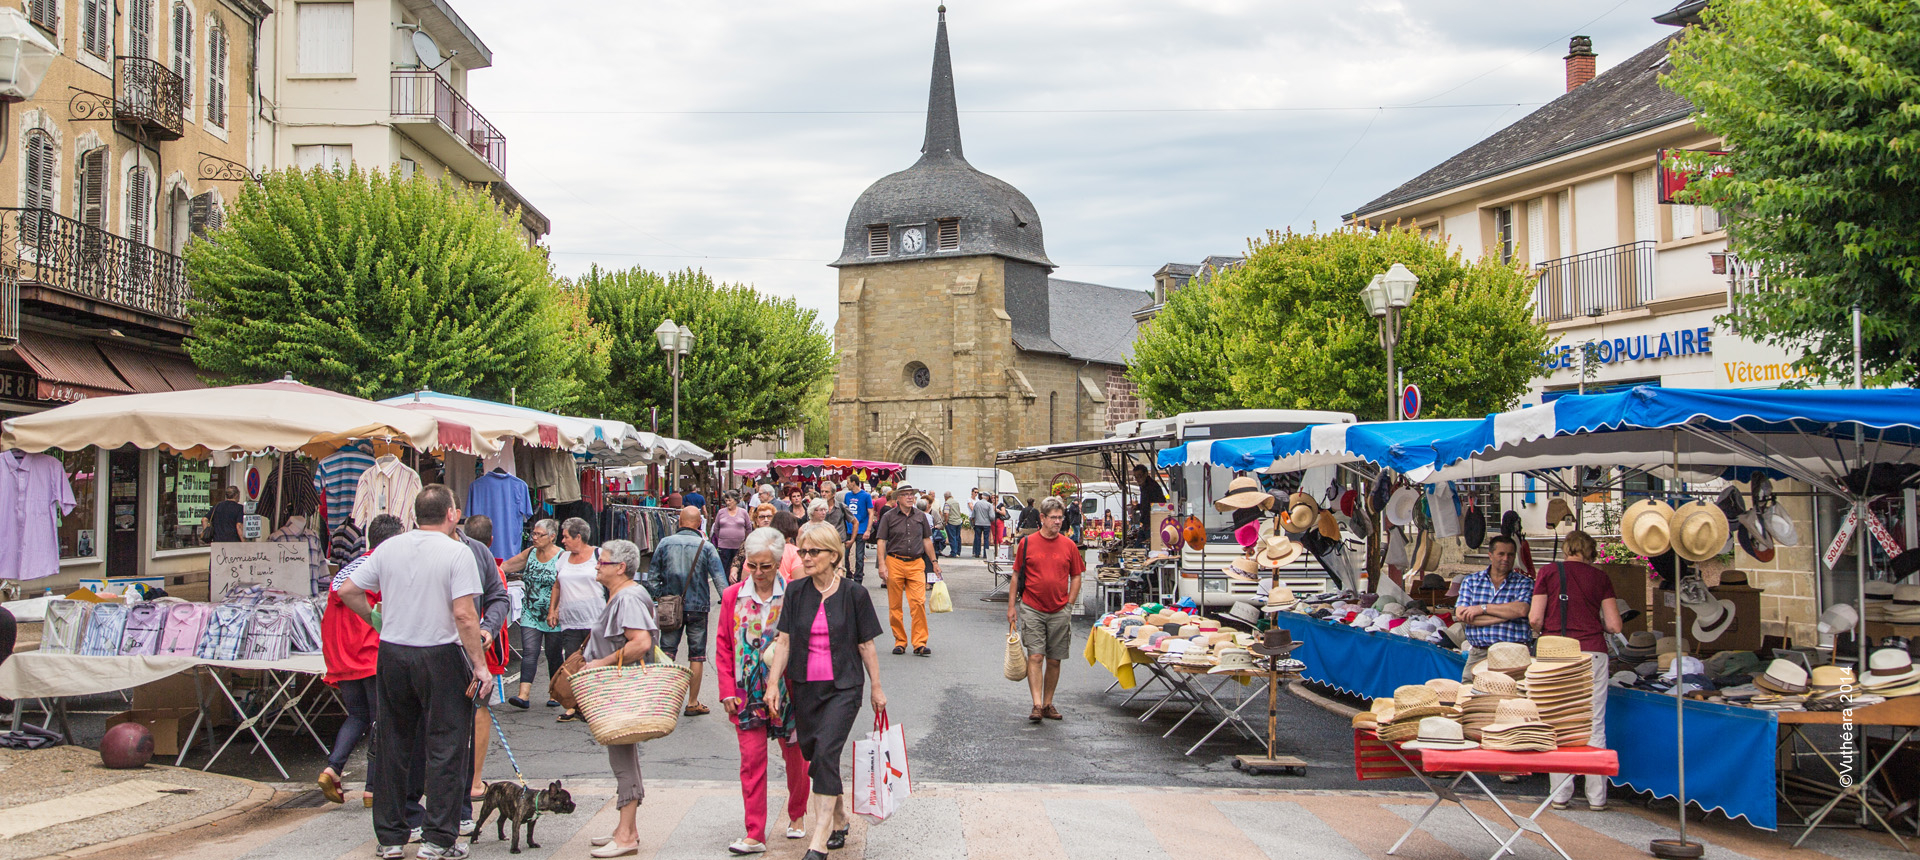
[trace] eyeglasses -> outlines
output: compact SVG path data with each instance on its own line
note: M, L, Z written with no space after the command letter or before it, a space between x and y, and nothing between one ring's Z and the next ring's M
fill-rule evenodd
M597 562L597 566L604 567L611 565L615 565L624 566L625 562L601 560L602 561Z
M796 550L797 554L803 557L810 558L825 554L837 554L834 550L823 548L800 548Z

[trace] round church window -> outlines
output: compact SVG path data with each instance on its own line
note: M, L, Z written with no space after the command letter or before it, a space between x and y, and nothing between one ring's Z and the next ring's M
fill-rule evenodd
M931 382L931 374L929 368L920 362L912 362L906 367L908 379L914 387L923 389L929 386Z

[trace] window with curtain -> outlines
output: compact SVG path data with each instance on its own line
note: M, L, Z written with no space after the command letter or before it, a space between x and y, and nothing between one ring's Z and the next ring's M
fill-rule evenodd
M299 74L350 74L353 70L353 3L323 2L298 3L296 7L297 69Z
M209 124L223 128L227 126L228 79L229 69L229 44L227 32L217 18L209 18L207 60L208 64L206 120Z
M194 99L194 84L192 56L194 43L192 10L184 3L177 3L172 7L171 20L172 58L172 70L181 78L181 91L185 108L190 114Z

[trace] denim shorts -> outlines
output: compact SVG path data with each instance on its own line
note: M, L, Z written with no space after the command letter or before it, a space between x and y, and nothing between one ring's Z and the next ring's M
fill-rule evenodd
M688 662L704 662L706 658L707 631L709 612L683 611L683 625L680 629L660 632L660 646L670 658L678 659L678 651L684 634L687 638Z

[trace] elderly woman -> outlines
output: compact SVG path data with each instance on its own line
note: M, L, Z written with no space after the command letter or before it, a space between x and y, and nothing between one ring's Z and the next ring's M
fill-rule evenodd
M570 654L574 644L585 640L605 605L601 590L597 583L596 560L599 556L590 542L591 527L584 519L573 517L561 524L561 544L565 552L559 559L556 580L548 610L548 624L561 629L561 644L563 655ZM579 718L577 711L565 710L557 718L557 722L569 722Z
M738 494L729 490L724 497L724 506L713 515L710 530L710 537L721 557L723 569L731 572L734 568L735 559L746 535L753 529L752 514L739 504Z
M785 679L784 690L791 693L790 703L783 693L783 685L770 685L765 693L769 712L791 720L811 781L809 812L812 843L803 860L826 860L826 850L844 847L849 821L841 777L842 753L860 709L860 690L866 678L872 678L871 703L876 715L885 711L886 699L880 685L875 640L883 631L867 589L847 584L841 574L842 538L830 524L808 524L801 532L798 551L808 575L789 583L777 624L778 636L768 663L768 676Z
M806 512L807 516L806 521L803 525L820 522L825 522L831 507L830 503L824 498L814 498L807 505Z
M566 657L586 640L586 629L566 630L548 620L556 616L552 611L562 549L558 544L560 525L549 518L536 521L530 530L531 546L501 564L506 573L520 573L523 590L521 615L518 620L521 630L521 660L518 696L509 698L508 703L520 709L529 709L532 686L543 644L546 652L549 679L556 674ZM560 703L549 697L547 707L558 707Z
M639 548L628 540L612 540L600 549L596 565L596 585L607 590L608 597L588 631L583 669L649 662L658 632L651 595L635 580L641 570ZM604 858L638 854L637 809L645 796L636 744L607 745L606 749L616 784L615 802L620 816L612 836L594 839L591 857Z
M792 725L770 714L765 701L768 685L782 683L770 673L767 660L778 632L776 628L786 591L785 579L779 575L779 561L788 545L779 531L770 528L757 530L747 535L741 551L743 579L723 591L715 640L715 658L722 704L736 725L740 751L740 777L745 809L746 836L727 846L734 855L766 852L768 740L777 740L786 765L788 839L805 838L804 818L807 808L807 764L792 736Z

